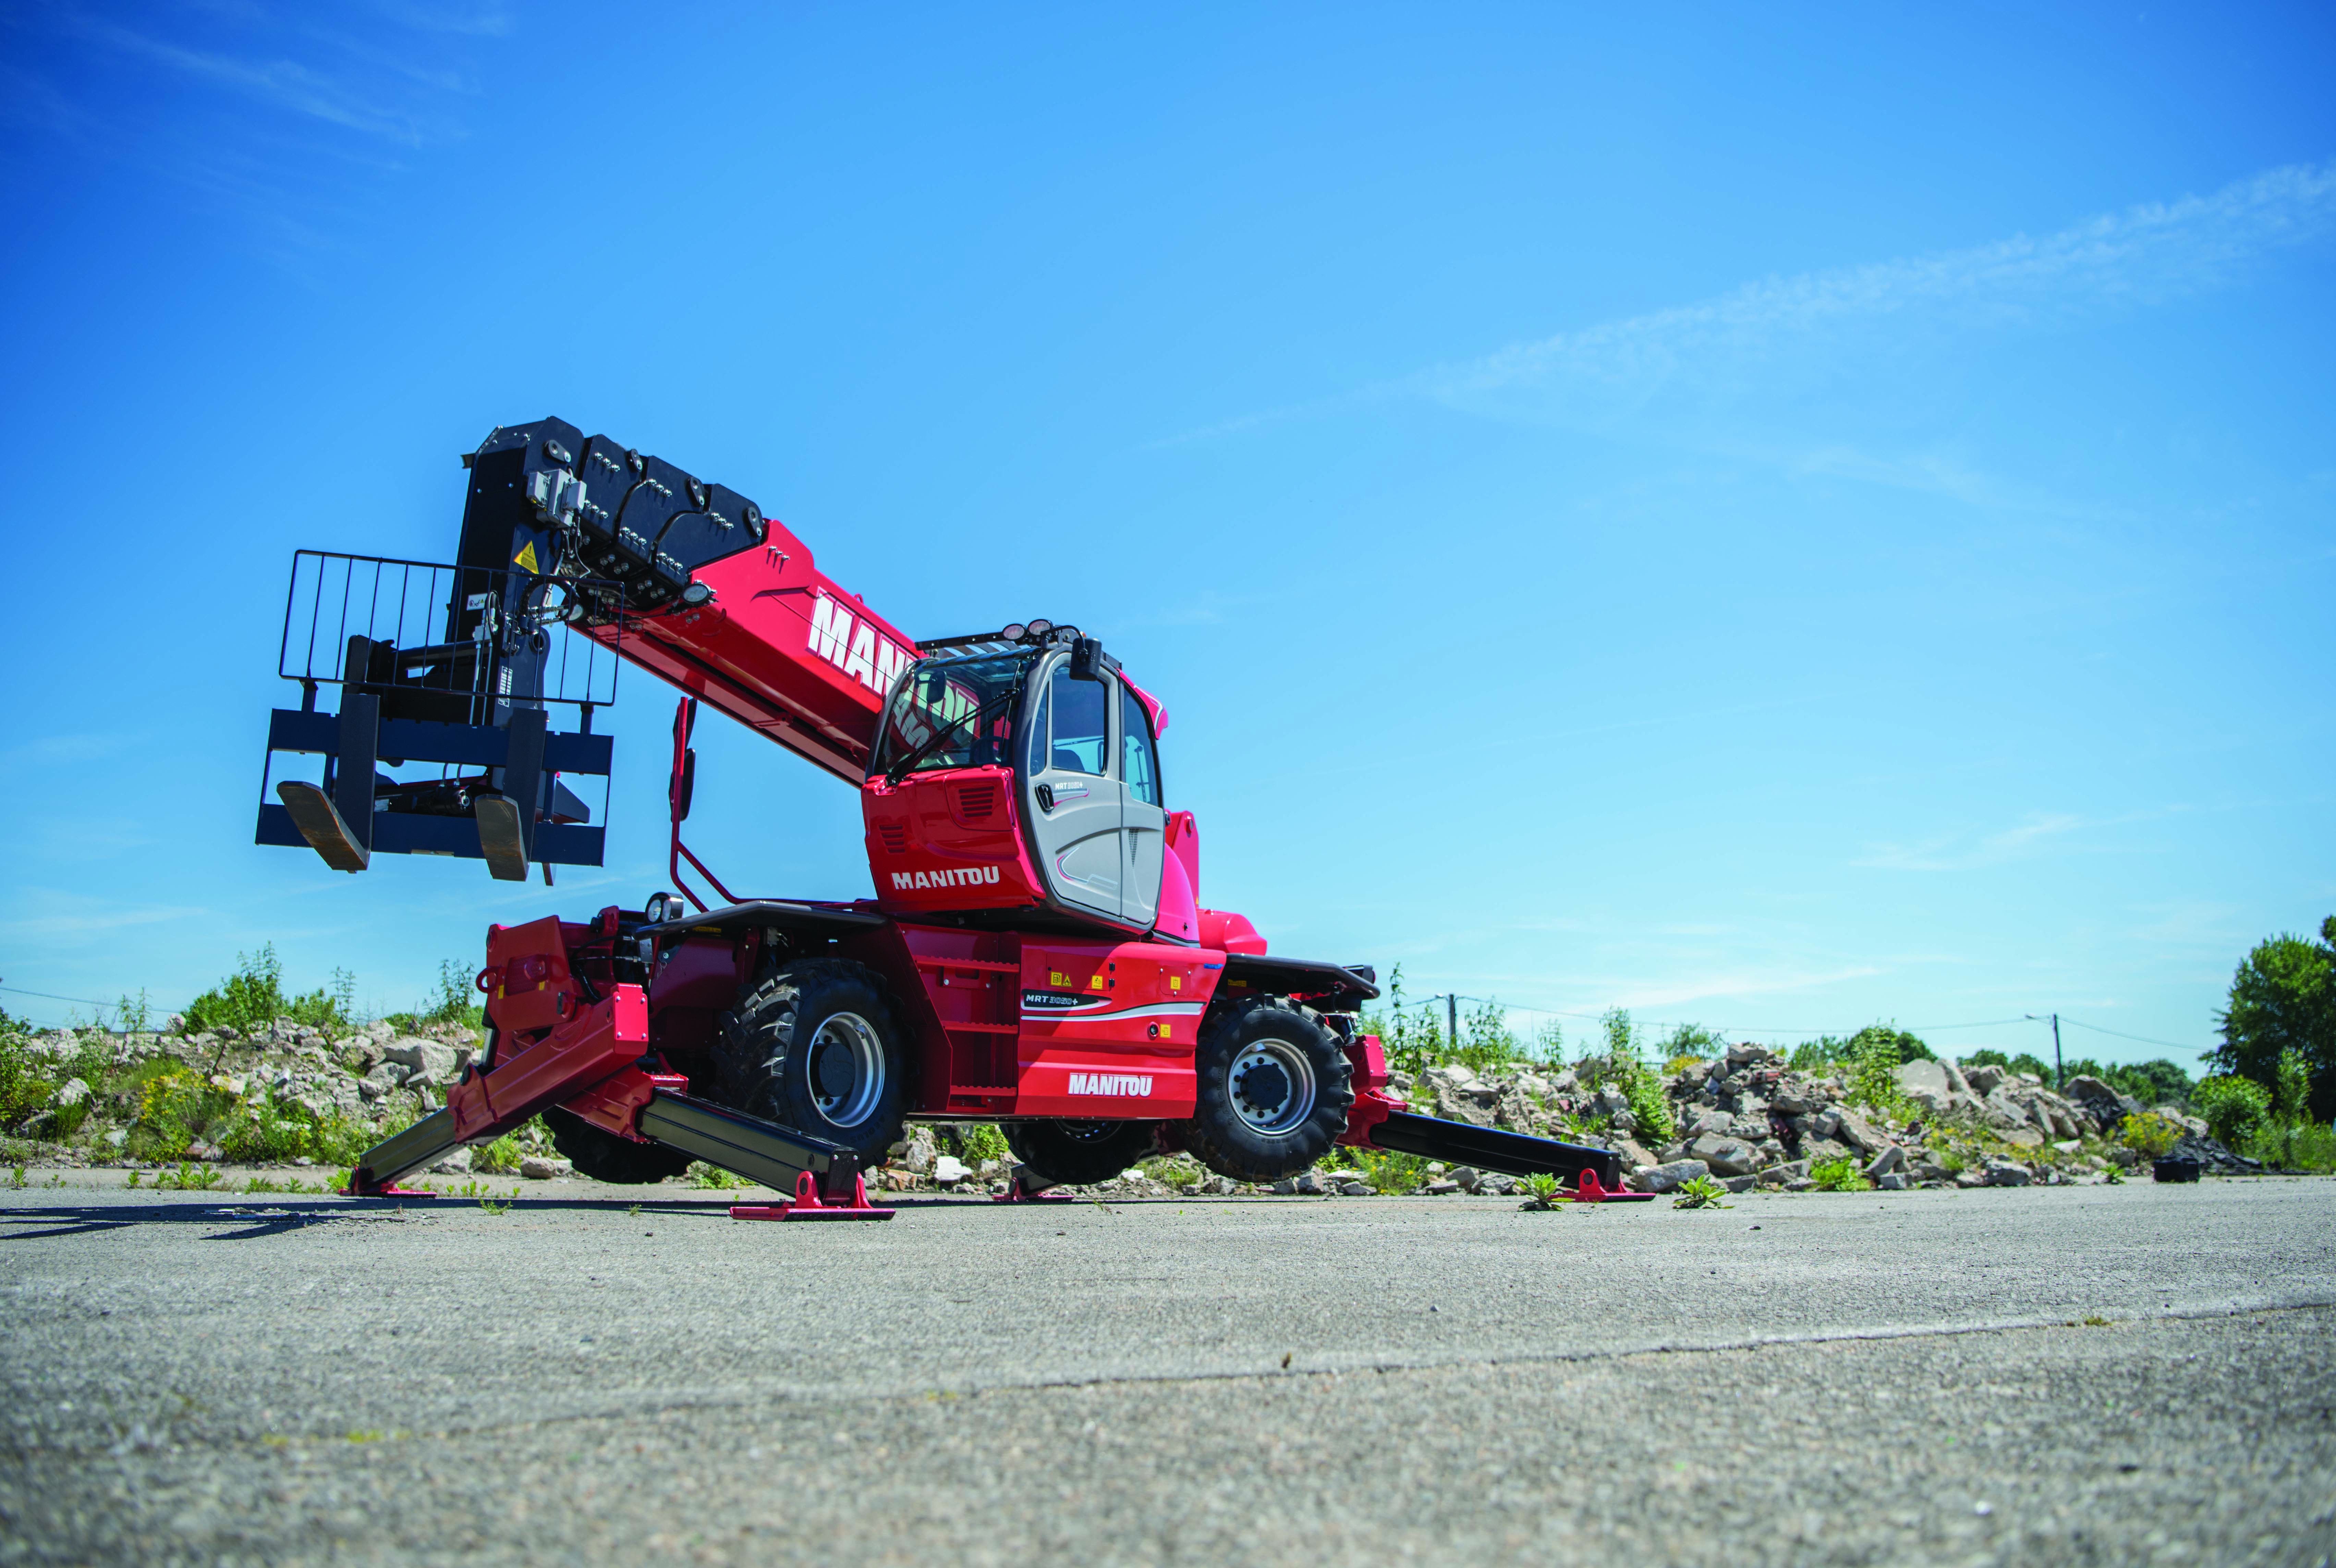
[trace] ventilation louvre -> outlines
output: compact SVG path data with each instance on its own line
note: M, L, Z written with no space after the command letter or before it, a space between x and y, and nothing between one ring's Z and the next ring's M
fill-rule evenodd
M904 853L908 848L909 835L908 826L904 822L880 820L875 824L876 832L887 852L894 854Z
M984 782L959 785L955 791L956 813L960 822L968 825L987 823L998 808L998 790L995 782Z

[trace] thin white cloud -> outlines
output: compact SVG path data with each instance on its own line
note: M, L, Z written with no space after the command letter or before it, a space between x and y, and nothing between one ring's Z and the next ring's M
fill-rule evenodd
M1835 392L1862 366L1903 375L1904 353L1917 345L1961 342L1975 332L2074 321L2108 310L2156 304L2231 284L2262 257L2320 239L2336 228L2336 163L2278 167L2205 195L2098 216L2038 239L2022 235L1971 248L1758 281L1711 298L1513 344L1478 357L1195 428L1147 443L1153 449L1225 438L1367 404L1421 398L1467 414L1678 443L1720 456L2019 511L2095 516L2101 511L2003 482L1950 452L1867 452L1833 431L1811 437L1774 432L1801 391Z
M1871 845L1850 863L1861 868L1922 872L1961 871L1999 864L2020 857L2043 842L2089 825L2084 818L2066 813L2037 813L2013 828L1978 837L1946 835L1910 843L1880 842Z
M290 59L246 57L189 47L109 22L80 17L75 29L85 37L193 78L231 89L268 103L353 131L415 146L423 141L422 131L412 116L357 93L329 74Z
M92 762L118 753L129 745L131 737L122 734L72 734L34 738L0 752L0 774Z
M2213 193L2094 218L2039 239L2020 236L1971 248L1756 282L1718 297L1507 346L1475 360L1426 372L1409 382L1410 389L1458 408L1491 414L1605 424L1680 385L1734 385L1750 362L1853 328L1936 329L2063 317L2112 305L2158 302L2219 285L2260 254L2319 237L2336 225L2336 164L2276 168Z

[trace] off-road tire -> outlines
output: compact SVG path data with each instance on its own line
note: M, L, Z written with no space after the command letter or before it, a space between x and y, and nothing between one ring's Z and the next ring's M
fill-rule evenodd
M1113 1179L1154 1151L1158 1123L1140 1121L1070 1122L1058 1119L1011 1123L1003 1129L1009 1147L1017 1159L1051 1184L1086 1185Z
M652 1184L683 1174L693 1161L693 1155L660 1144L635 1142L601 1127L564 1108L554 1106L542 1113L556 1149L572 1164L577 1173L593 1180L614 1184Z
M853 1150L865 1168L881 1164L901 1134L910 1073L907 1037L888 988L875 970L848 959L799 959L749 989L721 1020L722 1037L714 1053L718 1093L723 1104Z
M1310 1009L1282 998L1254 997L1212 1008L1195 1049L1195 1114L1176 1129L1185 1147L1208 1169L1240 1182L1275 1182L1306 1170L1329 1151L1343 1133L1353 1099L1350 1064L1336 1037ZM1289 1096L1277 1102L1280 1115L1270 1116L1257 1101L1270 1092L1270 1076L1249 1084L1248 1075L1269 1066L1280 1073Z

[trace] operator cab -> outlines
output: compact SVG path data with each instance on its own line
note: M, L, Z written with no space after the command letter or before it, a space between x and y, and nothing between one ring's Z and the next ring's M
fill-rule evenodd
M871 863L880 903L903 911L1046 907L1076 918L1147 932L1158 922L1167 827L1157 749L1158 705L1124 677L1116 661L1075 629L1038 622L984 637L924 645L934 653L904 671L891 694L863 792ZM1190 940L1189 930L1162 932Z

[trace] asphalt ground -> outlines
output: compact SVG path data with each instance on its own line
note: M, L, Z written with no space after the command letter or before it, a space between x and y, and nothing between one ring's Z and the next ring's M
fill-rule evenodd
M1026 1204L908 1201L887 1224L741 1223L714 1193L547 1183L509 1208L36 1186L0 1193L0 1562L1112 1563L2325 1563L2336 1544L2336 1181L2268 1180L2092 1188L1743 1196L1725 1211L1614 1204L1533 1214L1493 1199L1234 1199Z

